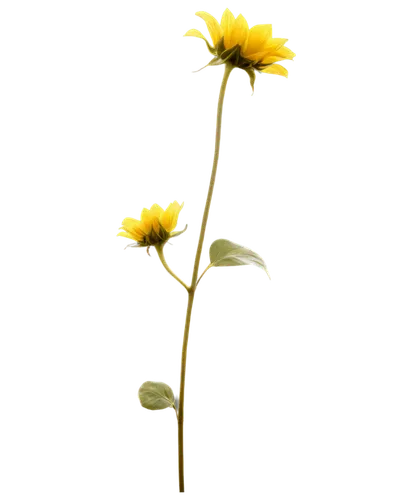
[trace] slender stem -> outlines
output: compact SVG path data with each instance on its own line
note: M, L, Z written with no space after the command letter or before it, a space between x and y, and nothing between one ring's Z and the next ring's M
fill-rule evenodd
M215 182L218 172L218 160L220 160L220 154L222 147L222 132L224 121L224 107L226 94L227 94L229 78L232 74L233 66L227 63L222 65L222 72L219 84L217 103L217 111L215 121L213 148L213 159L211 171L208 181L203 212L200 217L201 224L194 258L192 272L190 282L193 289L197 288L197 279L200 265L200 261L204 253L205 239L206 231L210 217L215 187Z
M233 68L230 64L226 63L218 101L216 131L214 157L213 165L207 197L202 222L198 244L194 265L191 285L188 290L189 294L182 350L181 369L180 388L178 414L178 439L179 461L179 482L180 492L184 492L184 461L183 438L184 410L185 383L187 350L191 315L196 287L201 255L210 208L216 177L219 154L221 134L222 112L226 87L229 76Z
M165 268L168 272L172 276L189 292L189 287L171 270L166 261L164 256L163 249L164 245L155 245L155 247L161 262Z
M185 442L186 424L185 411L186 375L186 371L189 355L189 343L192 320L194 298L195 290L188 290L187 297L184 323L180 354L181 360L179 368L178 409L176 420L178 444L178 478L179 494L183 495L186 493L185 484L185 458L186 452L184 444Z

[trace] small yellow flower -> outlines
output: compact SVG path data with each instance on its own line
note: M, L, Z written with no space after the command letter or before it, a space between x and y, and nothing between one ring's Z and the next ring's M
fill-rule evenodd
M205 41L209 51L215 56L208 65L217 65L229 63L246 71L250 77L250 82L254 91L255 70L264 73L276 74L287 77L288 72L283 66L274 63L287 59L293 59L295 55L291 50L284 46L288 39L281 38L272 38L272 25L268 24L257 25L249 29L247 22L241 14L235 19L232 13L227 8L223 14L220 24L213 16L205 12L199 12L195 14L205 21L214 46L211 46L207 39L196 29L189 30L185 35L201 38Z
M168 206L165 212L158 204L153 204L150 210L143 208L140 221L132 218L124 218L121 229L125 230L117 235L132 239L138 243L127 246L136 247L148 247L154 245L165 243L169 238L177 236L185 231L187 227L187 225L183 231L173 232L177 224L179 213L184 206L175 201Z

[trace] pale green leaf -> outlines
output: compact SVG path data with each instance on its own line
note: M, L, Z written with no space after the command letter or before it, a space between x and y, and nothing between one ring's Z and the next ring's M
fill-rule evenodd
M143 407L150 410L159 410L164 409L170 407L175 408L175 401L174 394L171 388L167 384L160 382L156 382L148 381L143 383L139 390L138 397L139 395L140 402Z
M231 266L254 265L264 270L267 274L269 276L266 265L262 258L258 254L247 248L225 239L220 239L213 242L210 248L210 263L209 267Z

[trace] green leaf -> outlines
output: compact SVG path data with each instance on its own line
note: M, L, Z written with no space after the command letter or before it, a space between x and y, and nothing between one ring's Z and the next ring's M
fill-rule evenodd
M210 265L207 267L233 266L250 265L254 265L264 270L267 274L270 277L265 263L261 257L256 253L249 249L225 239L220 239L213 242L210 248Z
M156 382L148 381L143 383L139 390L138 397L139 395L140 402L143 407L150 410L159 410L171 407L175 409L175 401L174 394L171 388L167 384L160 382Z

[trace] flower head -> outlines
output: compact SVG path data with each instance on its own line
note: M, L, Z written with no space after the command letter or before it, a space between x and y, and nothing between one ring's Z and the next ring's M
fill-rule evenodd
M163 244L169 239L182 233L186 230L187 225L183 231L173 232L177 224L179 213L184 206L175 201L168 206L165 212L158 204L153 204L150 210L143 208L140 221L132 218L124 218L121 229L125 230L116 236L122 236L138 242L127 246L139 247L148 247L154 245Z
M217 65L229 63L244 70L249 74L251 85L254 91L255 70L264 73L276 74L287 77L288 72L283 66L274 63L287 59L293 59L295 55L291 50L284 46L288 39L281 38L272 38L272 25L268 24L257 25L249 29L247 22L241 14L235 19L232 13L227 8L223 14L220 24L213 16L205 12L199 12L195 14L205 21L212 40L213 47L198 29L190 29L185 35L201 38L205 41L209 50L214 56L208 65Z

